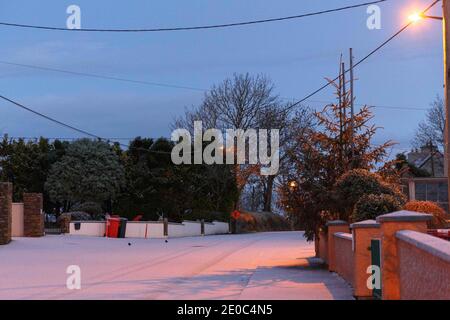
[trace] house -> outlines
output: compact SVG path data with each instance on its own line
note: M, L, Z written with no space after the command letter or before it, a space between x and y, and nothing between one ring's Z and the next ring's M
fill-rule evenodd
M409 164L414 166L417 168L428 172L431 177L444 177L444 156L437 147L424 146L424 147L414 150L407 154L407 160Z
M427 201L436 202L449 213L448 189L448 179L444 174L444 155L435 147L426 146L419 149L414 150L407 154L406 158L411 170L402 177L403 190L409 200ZM422 176L417 176L413 173L422 173ZM428 177L423 175L423 173L429 175Z

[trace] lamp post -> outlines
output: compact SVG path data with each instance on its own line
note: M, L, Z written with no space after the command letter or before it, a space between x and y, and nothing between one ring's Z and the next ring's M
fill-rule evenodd
M444 70L445 106L446 117L445 132L445 149L444 156L445 162L444 166L445 170L445 176L447 177L448 191L448 201L450 198L450 194L449 165L450 159L449 155L450 129L449 131L450 121L450 74L448 57L450 56L450 37L449 39L450 31L450 3L446 0L442 0L443 4L443 39L444 61ZM447 209L450 209L447 204Z
M450 160L450 92L450 37L450 0L442 0L443 16L441 17L427 15L426 11L421 13L415 13L409 16L409 20L413 23L417 22L423 19L429 19L442 21L443 25L443 43L444 69L445 107L446 119L444 137L445 142L444 147L444 174L447 178L448 187L447 188L448 198L450 201L450 178L449 174ZM450 210L448 206L447 210Z

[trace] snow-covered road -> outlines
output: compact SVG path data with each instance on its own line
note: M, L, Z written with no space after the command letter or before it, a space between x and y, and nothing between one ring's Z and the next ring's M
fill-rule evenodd
M350 287L340 278L315 264L313 244L305 242L301 232L274 232L239 235L228 235L169 239L167 243L163 240L151 239L113 239L70 236L47 236L43 238L16 238L10 245L0 246L0 299L352 299ZM65 282L69 276L66 271L71 264L81 267L81 290L68 290Z

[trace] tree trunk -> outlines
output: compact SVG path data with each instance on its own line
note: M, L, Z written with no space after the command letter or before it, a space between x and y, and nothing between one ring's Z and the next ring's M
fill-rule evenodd
M272 202L273 188L275 177L275 176L271 175L273 176L268 176L267 180L267 184L264 196L264 211L269 212L271 212Z

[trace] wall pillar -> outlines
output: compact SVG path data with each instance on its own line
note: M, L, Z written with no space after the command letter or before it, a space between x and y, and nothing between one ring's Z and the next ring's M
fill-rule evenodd
M328 264L328 236L326 231L320 229L318 238L314 241L319 243L317 244L316 245L316 256L317 256L323 260L325 264Z
M13 187L11 183L0 183L0 245L8 244L11 240L12 232L12 197Z
M372 261L370 248L372 239L380 239L380 224L373 220L367 220L354 223L351 226L353 237L354 263L354 296L361 299L368 299L372 298L372 290L368 288L367 281L370 275L367 272L368 267L372 265Z
M348 233L350 231L348 222L340 220L334 220L336 221L331 221L327 222L328 232L328 240L327 244L328 254L328 267L329 271L335 271L335 245L334 234L339 232Z
M70 232L70 225L71 219L70 215L61 215L59 218L59 223L61 231L61 233L65 234L69 234Z
M402 230L410 230L425 233L427 232L427 221L432 220L432 215L407 211L399 211L393 213L382 215L377 218L377 222L380 223L381 240L381 253L382 297L383 300L396 300L400 299L400 279L399 272L398 241L396 236L396 232Z
M163 231L164 237L168 237L168 225L169 223L168 218L163 218Z
M40 237L44 235L44 217L42 209L43 209L43 198L42 194L34 193L24 193L23 197L24 209L24 237Z

